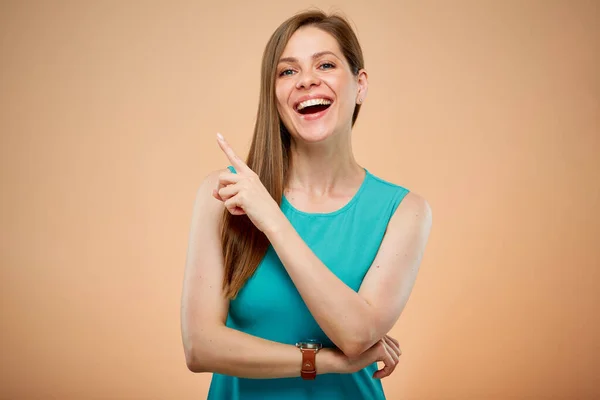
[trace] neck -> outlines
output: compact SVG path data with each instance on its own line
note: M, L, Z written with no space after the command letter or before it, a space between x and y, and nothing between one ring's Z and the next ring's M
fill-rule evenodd
M309 143L292 140L291 149L290 168L286 187L288 191L301 191L316 196L326 195L335 187L355 186L361 182L364 177L364 170L356 161L353 154L349 134L346 140L336 140L335 136L318 143Z

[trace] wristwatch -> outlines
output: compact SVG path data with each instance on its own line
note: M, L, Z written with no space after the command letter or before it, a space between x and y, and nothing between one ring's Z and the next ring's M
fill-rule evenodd
M302 354L302 360L301 377L306 380L314 380L316 376L316 355L321 348L322 348L322 344L314 340L308 340L306 341L299 342L295 344L300 350Z

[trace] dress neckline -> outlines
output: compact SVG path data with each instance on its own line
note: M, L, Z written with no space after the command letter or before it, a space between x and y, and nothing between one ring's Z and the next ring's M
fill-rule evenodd
M361 193L362 193L371 174L365 167L361 168L365 171L365 175L363 180L357 191L349 201L345 205L338 209L330 212L320 213L322 212L311 213L313 212L306 212L298 209L291 204L284 194L282 197L282 205L294 212L301 215L313 217L329 217L337 215L349 209L358 199Z

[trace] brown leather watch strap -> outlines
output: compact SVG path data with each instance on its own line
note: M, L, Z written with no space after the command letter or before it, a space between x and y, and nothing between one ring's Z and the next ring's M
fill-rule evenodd
M316 353L319 351L315 349L301 349L302 357L302 362L301 377L306 380L314 380L316 376Z

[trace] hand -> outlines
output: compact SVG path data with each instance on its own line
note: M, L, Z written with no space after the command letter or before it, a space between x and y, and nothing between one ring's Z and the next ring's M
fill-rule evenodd
M344 355L341 351L337 350L341 365L338 369L343 373L354 373L370 365L375 362L384 362L384 367L373 374L373 378L381 379L392 374L398 363L402 353L400 349L398 341L390 336L386 335L379 341L366 351L359 356L354 358L350 358Z
M240 159L222 136L218 133L217 142L238 174L227 172L220 173L218 187L213 192L213 197L223 202L227 210L233 215L242 215L246 214L256 227L263 232L275 229L285 218L278 205L264 186L257 174L253 171Z

